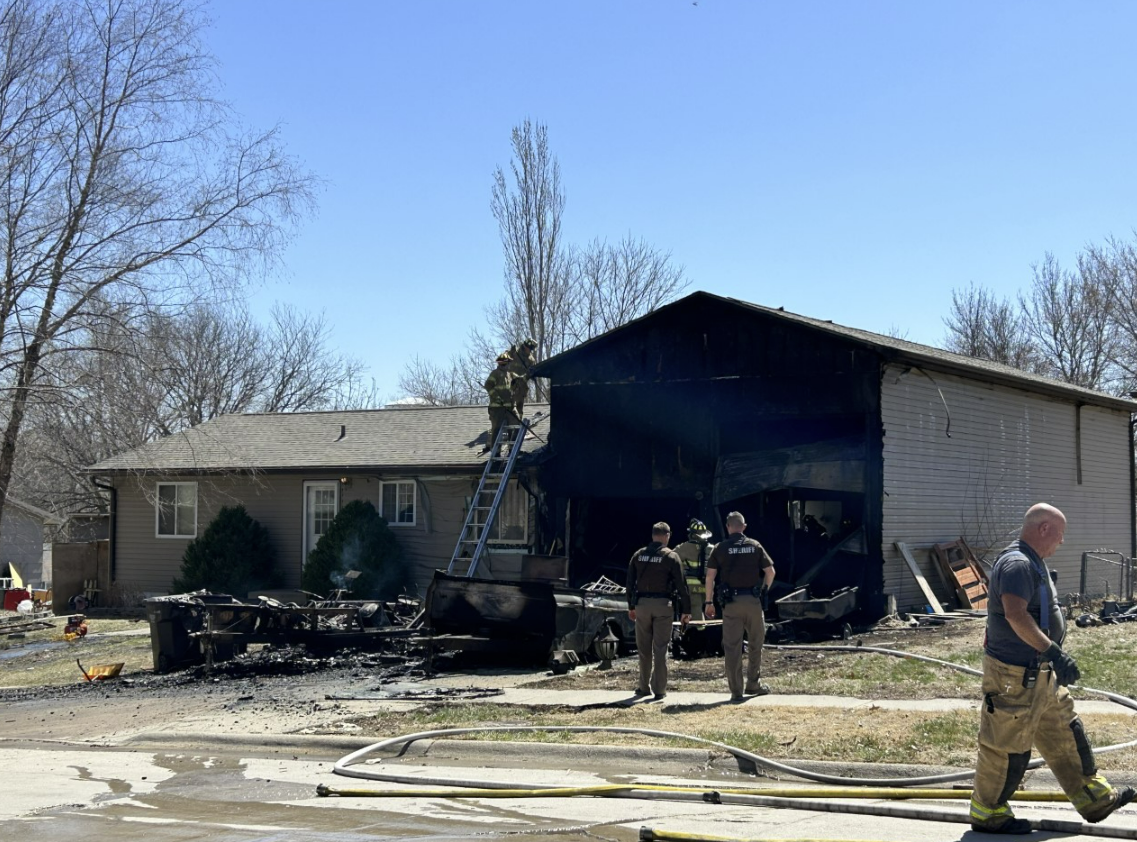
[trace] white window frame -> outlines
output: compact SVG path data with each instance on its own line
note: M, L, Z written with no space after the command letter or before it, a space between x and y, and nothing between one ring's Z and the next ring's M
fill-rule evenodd
M315 545L308 546L310 536L308 526L309 518L312 514L308 507L308 495L311 488L333 489L334 493L334 500L333 505L336 515L340 510L340 482L333 480L313 480L303 482L302 525L302 565L306 564L309 555Z
M392 528L398 528L413 527L417 525L418 506L417 501L417 483L413 480L391 480L380 482L379 495L379 512L387 521ZM409 486L411 490L411 497L412 517L411 521L397 521L397 511L392 518L384 509L385 487L390 486L395 486L396 505L398 504L399 494L399 486Z
M529 504L529 496L516 479L510 479L508 483L494 522L491 536L487 541L492 544L513 547L520 547L527 546L529 542L528 538L529 518L530 511ZM511 497L515 496L519 500L523 510L523 536L518 539L509 539L501 538L502 510Z
M198 505L198 482L156 482L155 487L155 537L159 539L189 540L197 537ZM160 533L162 507L161 490L163 486L188 487L193 488L193 499L194 505L193 512L192 533L184 533L178 532L177 507L177 491L175 491L174 526L175 532L172 534Z

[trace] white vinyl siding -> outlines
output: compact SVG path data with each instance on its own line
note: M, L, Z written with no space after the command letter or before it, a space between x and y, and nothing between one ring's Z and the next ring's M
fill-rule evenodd
M380 513L388 522L392 526L413 526L417 523L416 512L416 485L414 481L381 482L380 505Z
M1060 591L1076 591L1082 551L1107 546L1128 554L1130 548L1128 415L1121 411L1083 405L1081 412L1081 481L1079 485L1075 404L1008 388L932 372L935 383L919 371L889 365L882 378L883 486L882 552L885 562L885 591L896 595L899 608L918 606L926 601L893 542L907 542L933 590L954 605L927 557L931 544L965 538L979 556L989 556L1015 538L1026 508L1037 502L1050 502L1063 510L1069 519L1065 542L1049 563L1059 573Z
M158 483L156 488L155 503L155 536L161 538L195 538L197 531L197 484L190 482L185 483Z

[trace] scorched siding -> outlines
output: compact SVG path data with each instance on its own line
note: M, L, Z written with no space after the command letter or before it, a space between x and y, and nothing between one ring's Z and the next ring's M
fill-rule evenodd
M1077 407L1069 402L938 373L930 378L917 370L888 365L882 378L883 474L882 551L885 561L885 591L896 594L899 607L918 606L926 601L893 542L907 542L932 587L945 598L938 576L928 563L927 550L932 544L964 537L980 555L1003 546L1015 537L1023 513L1034 502L1047 501L1063 509L1069 520L1065 543L1051 562L1063 582L1077 582L1082 550L1108 546L1128 553L1130 545L1128 413L1084 405L1081 410L1081 480L1078 484Z

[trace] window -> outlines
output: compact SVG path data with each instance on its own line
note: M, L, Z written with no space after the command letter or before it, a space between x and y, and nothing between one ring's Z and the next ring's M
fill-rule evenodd
M520 487L517 480L509 482L501 501L489 541L496 543L527 544L528 518L528 495Z
M156 537L191 538L196 537L197 493L197 483L189 482L179 483L158 483L156 498Z
M304 481L304 525L303 548L305 560L331 524L339 510L339 493L340 483L336 481Z
M380 514L393 526L412 526L416 524L416 487L414 481L398 481L396 482L382 482L380 494Z

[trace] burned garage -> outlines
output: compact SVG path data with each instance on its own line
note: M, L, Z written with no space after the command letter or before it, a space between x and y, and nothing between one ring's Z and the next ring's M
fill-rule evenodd
M712 543L723 538L726 513L740 511L777 566L771 619L834 623L870 622L895 611L924 613L965 606L967 585L941 560L961 559L968 575L981 579L981 560L1013 538L1026 508L1038 501L1054 503L1070 518L1065 542L1051 562L1063 594L1083 588L1082 554L1134 556L1133 460L1130 419L1137 403L947 351L699 291L537 365L530 374L549 383L549 403L530 405L502 457L488 458L485 406L395 407L377 410L224 416L104 461L89 469L95 481L112 490L108 587L154 596L169 593L187 547L225 507L239 503L266 528L277 554L282 589L296 592L312 549L344 506L368 502L390 526L409 583L404 597L420 607L425 627L457 649L503 643L515 649L523 628L536 652L570 650L585 657L607 631L630 637L622 590L629 559L660 519L672 525L672 544L682 541L692 518L708 525ZM256 589L237 598L275 597L286 605L299 597Z
M929 552L935 544L964 538L980 557L1009 541L1027 506L1041 500L1055 503L1071 516L1066 545L1053 562L1067 582L1075 583L1082 550L1108 546L1132 556L1134 538L1129 417L1137 404L996 364L700 291L542 363L534 372L551 383L550 455L539 468L549 522L570 561L571 579L578 584L607 576L621 581L629 556L648 540L650 523L666 520L679 535L692 517L706 522L719 540L727 511L739 510L748 518L748 534L764 543L777 564L775 598L816 601L824 613L838 599L840 613L854 613L848 593L856 588L855 613L871 621L892 610L931 610L928 584L936 600L952 603L952 586L933 567ZM906 563L897 543L908 549L917 569Z

